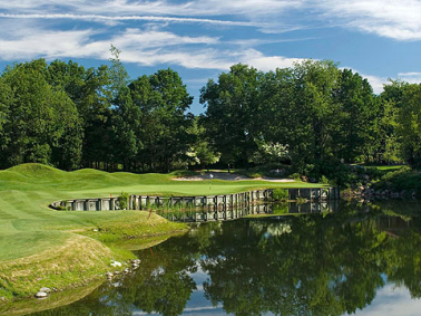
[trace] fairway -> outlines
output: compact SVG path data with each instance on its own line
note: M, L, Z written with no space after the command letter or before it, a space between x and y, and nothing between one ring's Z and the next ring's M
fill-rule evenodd
M253 189L281 187L288 188L311 187L320 187L320 185L299 182L285 183L273 183L257 181L247 181L233 182L216 180L199 182L185 182L173 181L174 175L152 174L139 175L126 173L108 173L88 169L72 172L66 172L38 164L26 164L0 172L0 233L24 232L44 230L70 230L94 228L102 221L127 220L138 214L134 212L71 212L55 211L48 208L49 204L55 200L117 196L123 191L133 194L140 194L207 195L243 192Z
M242 181L234 182L217 180L196 182L174 181L175 174L151 174L109 173L88 169L71 172L62 171L48 166L37 164L24 164L0 172L0 271L0 278L5 280L0 286L0 294L6 298L28 296L39 286L65 286L75 283L75 278L80 278L80 271L90 271L91 278L107 268L110 258L118 258L118 251L111 251L104 245L94 240L105 241L123 236L130 238L154 236L179 231L186 228L182 224L170 223L154 214L150 216L147 212L131 211L89 211L81 212L52 210L47 206L53 201L70 199L118 196L122 191L132 194L183 195L208 195L234 193L257 189L281 187L285 188L320 187L321 185L298 182L278 183L259 181ZM37 273L45 273L43 268L35 269L34 260L38 266L55 266L58 260L57 253L69 254L86 245L88 250L80 254L79 262L83 262L86 266L70 266L61 273L62 277L49 281L48 277L37 283ZM22 273L31 264L33 275L20 279L17 283L10 282L10 274ZM105 254L100 261L89 254L96 251ZM105 237L101 234L94 235L93 230L108 232ZM89 266L97 266L94 271Z

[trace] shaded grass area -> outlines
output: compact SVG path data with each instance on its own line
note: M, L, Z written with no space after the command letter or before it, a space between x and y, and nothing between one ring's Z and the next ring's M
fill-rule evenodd
M370 169L374 169L382 171L396 171L401 169L405 166L403 165L394 165L390 166L386 165L367 165L369 166L364 166L365 168Z
M205 195L234 193L263 188L321 187L317 185L298 182L294 183L274 183L255 181L230 182L217 180L198 182L180 182L171 180L178 175L151 174L109 173L96 170L86 169L73 172L65 172L41 164L24 164L0 172L0 297L10 298L31 296L42 286L61 288L81 285L90 280L99 278L109 269L111 260L127 260L132 253L104 244L137 238L146 238L145 243L151 242L150 238L182 231L187 229L186 224L170 223L153 213L130 211L77 212L53 211L47 207L52 201L79 198L117 196L123 191L132 194L193 195ZM141 248L141 242L134 242L132 247Z

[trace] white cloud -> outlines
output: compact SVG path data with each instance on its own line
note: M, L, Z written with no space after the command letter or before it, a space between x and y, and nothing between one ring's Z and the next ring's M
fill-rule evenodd
M411 295L407 289L403 287L395 287L391 284L389 284L384 287L378 290L375 298L371 305L362 310L355 313L355 316L382 316L386 315L391 316L417 316L420 314L421 306L421 300L417 299L411 299Z
M255 23L238 21L220 20L212 19L190 18L167 17L163 16L141 16L137 15L121 16L113 16L89 14L19 14L12 14L0 13L0 18L19 19L38 19L57 20L61 19L80 20L101 22L102 21L108 22L109 21L144 21L163 22L186 23L198 23L231 26L245 26L249 27L253 26L257 26Z
M363 31L398 40L421 40L421 1L417 0L349 0L345 1L329 0L314 0L313 6L321 12L325 18L333 19L333 24Z
M383 90L384 85L388 83L388 78L381 77L370 75L368 75L360 73L360 74L362 77L367 79L372 87L375 94L379 94L384 91Z
M116 21L142 20L149 21L187 23L203 23L230 26L255 26L266 32L280 32L315 27L342 27L398 40L421 40L421 0L349 0L345 1L331 0L200 0L180 2L176 3L168 0L149 1L143 0L136 1L122 0L92 0L88 1L76 0L71 0L64 2L60 0L15 0L13 1L0 1L0 9L3 17L51 19L63 18L105 22ZM228 20L220 17L233 17L237 18ZM218 17L218 19L210 19L206 17ZM236 21L239 17L244 21Z
M421 83L421 72L408 72L404 73L400 73L398 74L398 78L404 81L411 83L417 83L415 84Z
M303 61L303 59L293 58L289 58L281 56L265 56L259 51L252 49L248 49L250 50L245 51L241 59L241 62L254 67L259 70L266 71L274 70L277 68L286 68L291 67L297 62Z
M169 1L142 1L114 0L104 1L100 0L82 1L78 1L70 0L66 2L58 0L15 0L13 1L4 1L0 2L0 9L11 11L19 10L23 13L28 13L47 8L52 8L56 10L70 10L74 13L111 14L142 14L188 16L197 15L195 16L238 15L251 15L264 14L282 11L291 8L300 7L304 0L298 0L294 1L286 0L232 0L228 1L224 0L202 0L190 1L176 4Z

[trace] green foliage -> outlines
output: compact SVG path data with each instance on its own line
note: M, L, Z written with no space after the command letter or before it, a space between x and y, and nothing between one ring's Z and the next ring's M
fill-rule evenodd
M368 81L350 69L341 69L331 61L307 60L288 68L265 72L240 64L232 66L229 72L220 74L216 81L210 80L201 90L200 102L207 108L204 114L196 118L188 111L193 100L178 73L170 69L160 70L153 74L130 80L127 71L120 59L121 51L111 45L110 67L103 65L86 69L74 62L53 61L49 65L42 59L8 66L0 77L0 167L5 168L23 163L37 162L69 170L88 168L142 172L167 172L192 165L228 164L228 168L235 167L255 168L272 163L290 165L293 171L318 180L324 176L332 181L347 183L353 179L338 180L335 174L347 176L338 164L400 162L406 162L412 166L421 165L421 85L393 81L385 87L381 96L375 96ZM257 170L249 174L265 175Z
M298 181L301 179L301 175L298 173L293 173L290 177L295 180Z
M274 189L273 194L273 199L276 201L287 201L289 197L289 191L287 189L283 189L277 188L278 189Z
M417 194L421 194L421 174L418 170L413 170L409 167L403 167L397 171L388 172L381 177L380 181L374 184L373 187L375 189L386 189L398 192L403 191L403 190L408 191L408 196L412 194L410 193L414 190Z
M273 144L273 143L266 144L257 140L256 142L258 146L258 150L253 154L252 161L256 164L278 163L282 163L289 162L290 164L290 158L288 149L288 145L284 145L277 143Z
M129 195L127 192L121 192L121 193L118 197L119 206L121 210L125 210L128 209Z
M206 131L203 125L200 124L200 117L194 120L192 126L187 129L188 134L192 137L192 144L187 154L190 159L189 163L195 166L195 164L204 166L209 167L210 164L213 164L218 162L220 158L220 153L215 152L215 150L208 140L206 136Z

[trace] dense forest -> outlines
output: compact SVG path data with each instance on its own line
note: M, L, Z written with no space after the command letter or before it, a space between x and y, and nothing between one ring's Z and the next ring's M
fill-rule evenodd
M204 107L205 112L197 117L188 112L193 100L177 72L170 69L160 70L154 74L131 79L119 58L120 51L112 46L110 63L96 68L85 68L72 61L66 62L58 60L48 63L42 59L7 66L0 77L0 169L23 163L34 162L48 164L66 170L90 167L112 171L121 170L136 172L166 172L176 169L214 164L247 168L266 164L287 166L293 171L301 174L330 175L342 165L359 162L372 163L387 163L404 162L414 166L421 165L421 85L391 80L380 95L374 94L369 82L358 74L348 69L340 69L334 62L308 60L289 68L265 72L240 64L232 66L229 72L221 73L216 81L210 80L201 90L200 102Z

